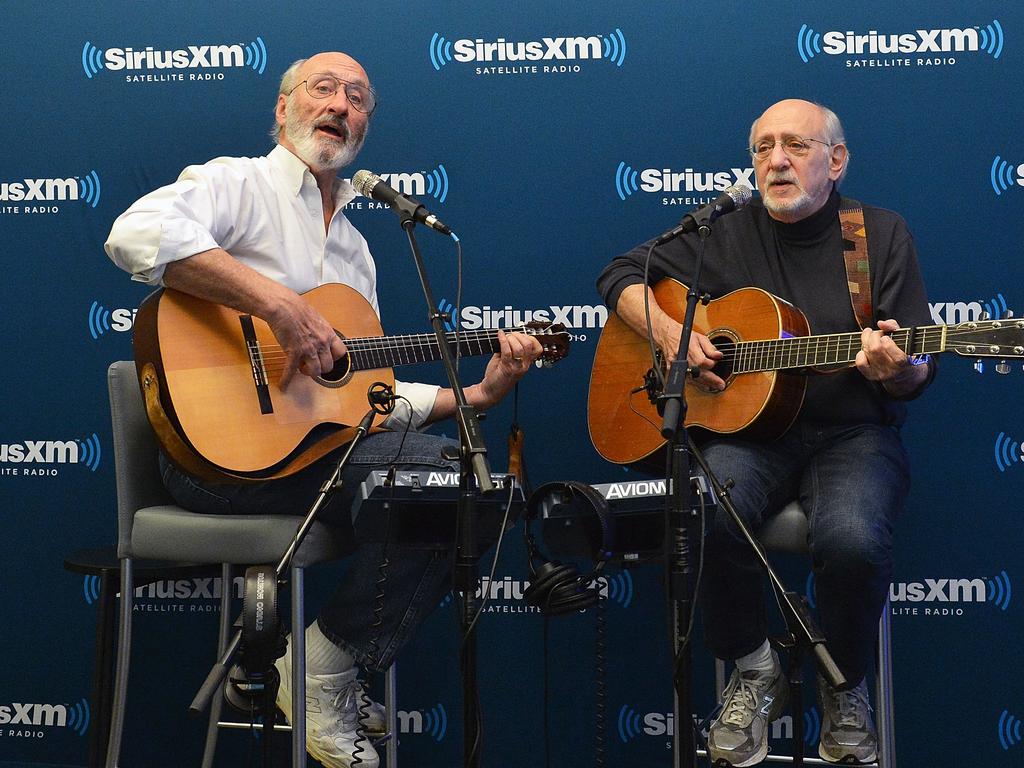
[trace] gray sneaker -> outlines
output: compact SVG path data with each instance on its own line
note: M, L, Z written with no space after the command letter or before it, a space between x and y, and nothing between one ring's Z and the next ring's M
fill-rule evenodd
M835 691L818 675L817 684L818 699L822 709L822 719L819 756L829 762L853 765L875 761L877 752L877 737L869 703L866 683L863 679L855 688L844 691Z
M768 750L768 725L783 713L788 693L788 685L782 670L778 667L774 673L764 674L753 671L740 673L738 669L734 670L724 694L721 713L711 726L708 739L708 750L712 764L716 766L726 764L739 768L755 765L766 757Z

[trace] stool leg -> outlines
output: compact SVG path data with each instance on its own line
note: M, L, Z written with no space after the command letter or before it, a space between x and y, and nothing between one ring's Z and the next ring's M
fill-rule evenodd
M132 559L127 557L121 559L121 598L117 661L111 716L110 733L107 751L106 768L118 768L119 762L124 723L130 660L132 620L133 616L133 582Z
M232 579L233 575L231 563L223 563L221 569L221 589L219 627L217 654L218 660L226 648L232 627L231 608L231 601L233 589ZM213 697L210 703L210 713L202 761L202 768L212 768L216 748L218 733L218 727L223 705L223 696L219 690Z
M385 671L385 692L386 730L388 734L386 768L397 768L397 751L399 735L397 725L397 663L393 662L391 666Z
M109 739L114 684L116 617L116 591L110 569L103 569L99 575L100 582L94 655L92 694L93 723L89 738L88 768L102 768Z
M892 664L891 611L890 602L886 601L879 623L876 693L878 748L877 761L879 768L895 768L894 704Z
M292 764L293 768L304 768L306 764L306 751L305 640L304 597L303 568L291 567L292 631L291 635L292 667Z

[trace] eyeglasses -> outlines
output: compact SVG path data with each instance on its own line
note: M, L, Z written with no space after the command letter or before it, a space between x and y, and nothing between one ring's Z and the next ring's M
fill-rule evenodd
M377 98L373 91L367 86L342 80L328 74L315 74L295 86L288 93L289 97L300 85L304 85L307 92L312 98L323 99L332 97L343 88L346 98L353 108L362 113L369 115L373 113L377 105Z
M756 160L761 161L767 159L774 149L776 144L780 144L785 154L792 158L804 157L811 149L810 141L830 147L831 143L811 138L787 137L780 140L760 140L748 148L749 152Z

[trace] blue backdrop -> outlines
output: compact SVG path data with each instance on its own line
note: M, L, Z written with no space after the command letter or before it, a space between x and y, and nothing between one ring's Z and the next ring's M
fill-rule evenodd
M851 6L737 2L435 3L382 0L373 3L7 2L0 37L0 77L8 106L0 126L0 238L7 267L0 289L4 316L15 329L1 341L0 479L5 576L0 601L0 765L85 764L96 584L62 570L61 561L73 548L115 540L115 511L105 371L110 361L129 358L133 312L147 291L111 265L101 249L111 223L135 198L174 179L182 167L221 155L264 155L279 75L292 60L319 50L343 49L365 64L382 102L357 166L393 175L392 184L421 198L459 232L466 250L464 324L493 320L487 311L559 309L576 337L569 360L523 380L521 414L532 478L608 482L624 472L599 460L587 440L584 399L595 345L605 315L592 284L605 262L752 173L745 147L750 121L778 98L801 97L829 104L844 121L852 157L845 193L903 213L915 234L936 323L976 319L986 310L1021 309L1024 95L1014 84L1024 71L1024 10L998 2L860 2ZM1024 473L1020 375L976 374L967 360L951 359L925 398L914 404L905 434L916 471L911 499L899 526L893 599L898 752L903 765L1021 765L1024 674L1016 653L1021 632L1019 498ZM170 767L197 761L202 728L183 714L211 659L216 603L203 583L156 584L140 593L125 764ZM609 588L609 754L617 766L668 766L671 703L667 636L657 570L641 569L614 577ZM480 631L487 765L538 764L544 623L520 598L527 570L517 539L505 549ZM441 605L400 663L401 760L409 766L456 766L461 751L454 609ZM563 766L592 763L594 617L588 614L550 625L552 758ZM359 201L348 212L377 257L384 326L392 333L426 331L425 312L402 234L392 214ZM438 297L454 301L455 259L445 239L421 236ZM510 405L492 411L485 425L495 466L503 466ZM711 708L710 659L698 650L699 710ZM237 765L245 751L242 736L226 737L219 764ZM806 563L788 564L790 584L806 584ZM415 371L420 379L439 380L439 368ZM322 594L336 575L318 574Z

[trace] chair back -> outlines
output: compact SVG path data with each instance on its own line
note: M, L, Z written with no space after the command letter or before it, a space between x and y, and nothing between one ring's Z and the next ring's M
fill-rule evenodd
M138 382L135 363L131 361L117 361L108 368L108 388L111 412L118 515L118 558L133 556L131 545L132 526L135 513L142 508L175 503L161 481L158 460L158 445L146 414Z

